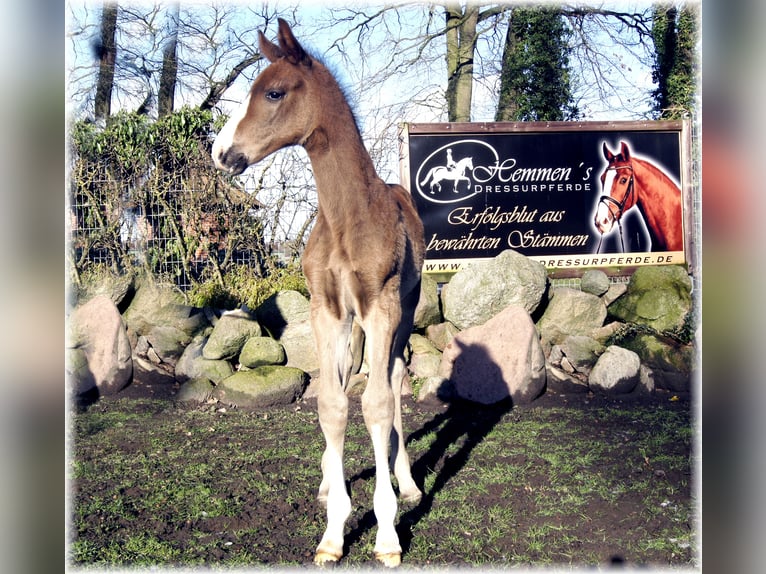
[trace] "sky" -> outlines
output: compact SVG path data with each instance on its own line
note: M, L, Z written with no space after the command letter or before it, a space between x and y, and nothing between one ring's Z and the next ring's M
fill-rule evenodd
M349 8L374 14L377 5L367 2L335 2L302 2L295 12L286 9L295 3L278 2L268 4L271 9L284 8L286 19L296 19L295 34L304 45L324 59L346 89L367 145L382 177L388 181L399 181L399 130L402 123L447 121L443 95L447 84L443 37L436 41L416 58L418 64L403 68L379 82L378 77L395 60L393 42L387 31L404 43L420 34L422 19L429 17L422 4L405 4L387 16L386 24L354 29L353 33L345 34L352 25L336 21L350 17ZM651 70L632 54L616 47L604 33L598 33L593 41L603 60L620 62L619 72L607 78L617 89L612 93L593 94L592 89L597 83L593 78L584 77L578 93L582 99L583 120L629 120L647 116L650 107ZM96 66L91 44L98 31L101 3L75 0L67 4L66 64L70 96L67 101L69 117L81 117L86 108L79 92L88 87L92 98ZM477 69L483 67L482 77L474 81L472 121L493 121L499 83L498 63L504 37L504 27L497 34L480 36L476 60ZM255 49L257 28L264 20L252 10L260 10L261 3L233 2L238 12L233 24L242 32L236 42L249 44ZM242 101L258 68L252 65L225 94L217 109L227 115ZM198 105L207 91L204 82L192 83L177 90L176 105ZM113 109L137 109L147 87L134 83L139 96L127 96L120 92L113 97ZM216 75L221 79L243 56L245 51L234 49L225 54L225 61ZM246 171L241 180L246 189L254 189L263 168L257 164ZM194 53L181 53L179 57L205 66L209 46L199 45ZM287 164L307 164L303 150L291 150L280 155L278 161ZM151 38L139 33L130 39L130 44L139 53L153 50ZM300 228L297 212L282 208L287 218L284 228ZM182 2L182 9L208 10L212 2ZM297 200L293 208L305 216L316 207L312 204ZM442 25L443 16L440 10L434 10L431 30ZM147 13L146 3L127 2L122 6ZM295 185L310 185L310 175L305 168ZM269 206L278 198L268 198L268 189L261 192L259 199ZM272 40L276 34L276 21L265 34ZM611 2L606 5L627 9L629 4ZM155 25L161 26L164 13L160 11ZM358 42L359 29L366 35Z

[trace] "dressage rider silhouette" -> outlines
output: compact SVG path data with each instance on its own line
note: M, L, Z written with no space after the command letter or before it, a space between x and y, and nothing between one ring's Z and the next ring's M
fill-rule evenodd
M452 156L452 152L451 148L448 148L446 154L447 152L447 161L446 166L447 170L451 172L455 170L457 167L457 165Z

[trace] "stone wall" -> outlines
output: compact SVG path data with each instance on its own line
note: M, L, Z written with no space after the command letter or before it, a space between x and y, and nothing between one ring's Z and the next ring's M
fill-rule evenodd
M638 268L628 284L611 284L603 272L591 270L583 275L580 290L551 286L543 266L513 251L507 251L490 261L466 267L442 288L425 276L408 351L409 370L421 401L463 399L489 404L509 397L516 403L528 403L546 392L627 394L650 393L659 388L678 393L690 393L697 362L690 280L683 268L670 266ZM66 364L68 392L80 396L115 395L131 384L164 385L180 401L216 401L250 408L288 403L313 392L310 381L318 376L318 365L309 318L309 301L295 290L278 293L253 310L218 311L187 306L178 290L124 278L82 294L69 311ZM363 389L367 367L360 351L349 393ZM361 351L364 340L360 330L355 330L354 346Z

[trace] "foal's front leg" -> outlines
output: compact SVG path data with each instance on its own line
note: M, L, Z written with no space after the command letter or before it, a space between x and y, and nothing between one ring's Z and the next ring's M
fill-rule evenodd
M373 503L378 528L374 551L376 559L386 567L397 567L401 562L401 548L395 528L395 522L397 511L397 499L392 485L389 464L390 440L394 426L395 404L391 380L390 364L393 334L385 314L380 314L370 320L367 328L370 358L370 371L368 383L362 398L362 406L365 423L372 441L376 470L376 479Z
M314 562L319 565L338 562L343 554L343 548L345 523L351 511L351 503L346 488L343 464L343 454L348 413L348 401L341 378L343 374L351 330L351 321L339 321L320 309L313 315L313 327L321 362L318 399L318 410L320 426L325 437L326 447L322 457L322 472L323 476L318 495L319 501L326 505L327 521L326 529L316 551Z

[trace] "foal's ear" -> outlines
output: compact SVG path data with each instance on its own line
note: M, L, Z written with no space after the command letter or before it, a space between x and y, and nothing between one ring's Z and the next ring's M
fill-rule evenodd
M282 53L288 61L295 65L302 64L309 66L311 65L311 59L307 52L302 47L293 34L291 28L285 20L278 18L279 27L278 36L279 47Z
M260 30L258 33L260 53L270 62L276 61L284 55L280 48L268 40Z

